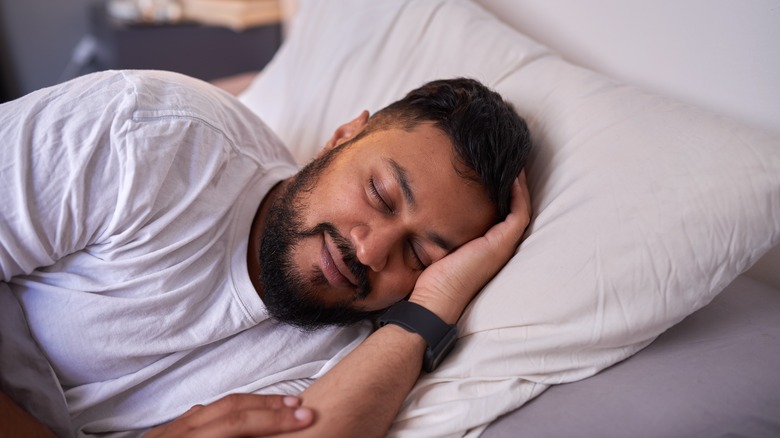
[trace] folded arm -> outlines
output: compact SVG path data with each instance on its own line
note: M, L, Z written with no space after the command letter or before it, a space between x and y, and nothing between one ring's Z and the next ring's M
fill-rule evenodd
M390 323L378 329L330 371L301 394L303 408L298 408L298 413L313 414L313 424L310 417L289 430L295 436L325 437L384 436L420 373L426 345L422 337ZM485 235L470 242L426 269L417 281L409 300L432 311L449 324L454 324L476 294L504 265L514 253L530 220L530 199L523 172L513 188L512 209L506 220L492 227ZM258 422L252 433L256 435L278 433L279 429L269 422L264 430ZM249 422L252 416L248 413L237 420ZM311 423L311 427L295 430ZM242 395L248 398L263 396ZM200 412L207 412L210 404Z
M383 436L388 430L402 403L419 376L426 344L420 336L391 324L380 328L335 367L302 394L304 406L310 406L317 413L312 427L297 432L302 436ZM506 220L494 226L483 236L470 242L425 270L417 282L410 300L434 312L447 323L454 324L476 294L504 265L514 253L530 220L530 199L525 181L525 174L521 175L514 187L512 210Z

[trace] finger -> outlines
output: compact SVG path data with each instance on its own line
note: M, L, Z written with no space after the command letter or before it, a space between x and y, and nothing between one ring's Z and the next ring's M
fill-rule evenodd
M301 402L297 397L280 395L235 394L231 394L205 406L196 405L166 427L166 433L182 433L200 427L232 412L237 412L247 410L271 410L298 406Z
M204 406L200 404L195 404L197 405L194 405L187 411L178 418L184 418L194 414L204 408Z
M527 183L527 179L525 170L522 170L517 179L512 191L511 206L510 208L512 212L530 216L531 210L531 198Z
M290 407L295 407L300 406L301 401L300 398L293 396L262 395L261 395L251 397L263 397L257 405L258 406L262 406L264 404L270 408L277 404L276 398L281 397L283 406ZM195 404L178 418L185 418L198 412L202 409L204 409L204 405L200 404Z
M530 221L531 213L531 198L527 183L525 171L523 170L516 179L513 184L511 193L510 212L505 221L517 226L521 226L521 231L524 230Z
M233 411L228 413L187 433L187 437L240 436L264 436L298 430L306 427L312 424L315 415L311 409L303 407L296 408L260 409Z

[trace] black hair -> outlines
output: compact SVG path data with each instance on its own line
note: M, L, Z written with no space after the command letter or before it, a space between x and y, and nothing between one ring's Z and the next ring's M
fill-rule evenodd
M503 220L509 212L512 184L526 163L531 149L530 133L525 122L515 111L511 103L507 102L497 93L476 80L467 77L432 81L410 92L403 98L380 110L369 119L369 125L363 134L392 127L410 130L421 123L430 122L448 136L455 150L455 156L461 166L454 165L461 176L478 181L486 191L497 209L497 220ZM466 167L466 173L461 170L462 166Z

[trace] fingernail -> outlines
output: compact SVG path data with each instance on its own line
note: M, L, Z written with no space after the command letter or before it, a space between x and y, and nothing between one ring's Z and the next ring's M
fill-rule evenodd
M292 396L285 396L283 399L283 404L288 407L294 407L299 406L300 402L300 399L296 397Z
M311 420L313 415L311 410L307 408L299 408L294 411L294 417L299 421L304 422L309 421Z

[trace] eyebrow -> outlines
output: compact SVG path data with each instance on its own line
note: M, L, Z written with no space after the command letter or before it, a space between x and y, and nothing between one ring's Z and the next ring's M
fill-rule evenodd
M453 245L437 233L433 232L428 232L428 238L441 248L445 250L447 254L448 254L454 250L454 245Z
M401 190L406 201L413 210L416 206L416 201L413 190L410 183L406 169L397 162L391 158L386 158L385 161L390 168L393 175L401 189ZM438 233L432 231L427 233L427 237L438 246L445 250L448 253L455 249L453 244L452 244Z
M416 202L414 194L409 181L408 174L405 168L391 158L386 158L385 161L390 168L396 181L399 185L407 202L412 209L416 207Z

